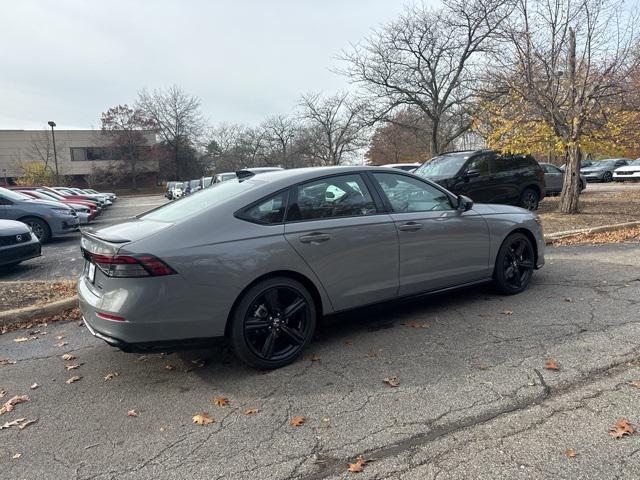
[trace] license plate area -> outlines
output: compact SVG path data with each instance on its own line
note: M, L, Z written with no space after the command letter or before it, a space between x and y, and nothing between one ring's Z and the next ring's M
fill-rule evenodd
M95 264L90 261L91 260L86 260L85 263L85 268L84 270L85 276L90 283L93 284L95 280L95 274L96 268Z

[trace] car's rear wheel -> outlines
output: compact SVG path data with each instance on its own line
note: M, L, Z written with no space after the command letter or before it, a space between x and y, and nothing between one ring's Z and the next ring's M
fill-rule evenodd
M521 207L532 211L537 210L539 202L539 194L532 188L526 188L523 192L520 199L520 205Z
M299 356L312 339L316 324L316 310L312 296L300 282L287 277L275 277L261 281L245 292L234 310L229 331L230 342L237 356L246 363L256 368L265 369L279 368L292 362Z
M34 217L27 217L20 220L26 224L30 227L34 234L42 244L47 243L51 238L51 230L48 224L44 220Z
M521 233L514 233L507 237L500 248L496 260L494 272L494 282L498 290L504 294L516 294L521 292L526 289L532 277L534 268L535 257L533 245L527 236Z
M613 176L611 172L605 172L603 176L603 182L607 183L612 181Z

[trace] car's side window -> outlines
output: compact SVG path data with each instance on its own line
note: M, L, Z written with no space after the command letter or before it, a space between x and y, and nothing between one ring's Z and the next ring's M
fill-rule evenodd
M389 200L394 213L433 211L453 210L449 196L440 190L426 183L414 178L402 175L385 173L374 173L373 176L380 185L385 194Z
M489 173L490 155L480 155L470 160L466 168L466 172L476 172L480 175L488 175Z
M287 215L287 221L297 221L372 215L378 213L376 205L360 174L351 175L343 175L312 181L292 188L291 200Z
M281 224L284 218L286 202L285 201L285 192L281 192L245 210L241 216L241 218L252 222L264 224Z

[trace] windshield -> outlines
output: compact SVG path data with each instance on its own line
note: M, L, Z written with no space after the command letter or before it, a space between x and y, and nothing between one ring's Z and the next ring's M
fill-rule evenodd
M638 159L637 159L629 163L628 165L639 166L640 166L640 158Z
M0 195L6 199L17 201L32 200L32 198L28 196L22 194L5 188L4 187L0 187Z
M255 187L255 183L249 182L228 181L223 183L216 184L210 188L201 190L191 195L174 202L166 204L146 214L142 215L138 218L166 222L174 222L215 206L230 198Z
M66 200L61 196L48 191L37 190L38 193L42 193L41 194L51 198L58 201L62 201Z
M457 174L466 161L470 156L469 152L461 152L459 153L445 154L433 158L415 170L413 173L425 177L438 177L442 176L451 177Z

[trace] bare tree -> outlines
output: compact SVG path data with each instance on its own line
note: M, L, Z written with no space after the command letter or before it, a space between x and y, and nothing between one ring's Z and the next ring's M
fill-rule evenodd
M163 141L173 151L173 160L175 164L175 174L177 179L181 179L181 170L179 150L184 147L189 147L196 143L204 128L205 124L200 108L200 101L197 97L186 94L179 86L174 85L165 90L156 90L149 92L145 89L139 92L137 107L156 125L157 131Z
M364 117L366 109L364 104L351 98L348 93L341 93L330 96L324 97L317 93L311 93L302 96L300 102L302 118L306 121L307 137L312 142L313 154L323 165L340 165L350 156L364 147L370 123Z
M138 108L132 108L125 104L110 108L101 115L101 132L106 144L114 152L113 156L126 162L129 169L130 182L133 189L137 189L138 162L150 159L151 150L146 137L146 132L155 128L155 122L149 118Z
M429 129L432 155L440 153L472 126L471 110L474 104L474 91L475 73L482 54L491 48L494 35L511 11L513 0L444 0L441 8L433 9L426 6L407 6L400 18L377 30L361 44L340 55L346 66L339 71L360 87L376 109L377 118L410 128L415 126L399 124L392 113L409 106L415 107L425 115Z
M639 41L634 29L635 15L628 13L622 0L519 0L516 11L505 26L506 51L494 58L497 68L491 71L492 82L504 93L522 98L534 116L548 125L561 142L567 158L566 172L559 209L565 213L576 213L579 207L579 170L582 151L581 142L590 129L600 127L606 122L607 110L603 104L624 95L627 83L626 79L637 65L638 57L632 53Z
M298 123L293 117L282 115L277 115L266 119L261 125L265 133L266 139L269 142L271 149L270 153L274 160L273 162L285 168L290 168L294 166L292 162L292 146L300 127Z

